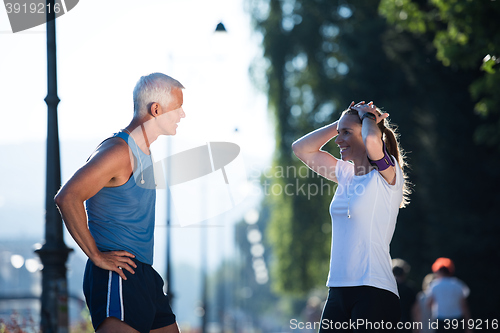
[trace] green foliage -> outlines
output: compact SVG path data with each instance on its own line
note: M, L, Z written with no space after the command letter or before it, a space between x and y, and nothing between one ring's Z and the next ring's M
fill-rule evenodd
M425 17L418 8L417 4L416 4L410 0L382 0L380 6L379 13L387 18L390 23L395 25L398 30L408 29L408 30L420 33L425 33L428 29L428 24L432 24L433 21L428 22Z
M495 147L500 151L500 142L497 135L490 136L497 131L500 120L500 113L497 107L500 103L500 95L497 90L500 85L500 74L494 68L498 61L495 55L500 54L500 1L430 0L426 1L406 0L381 0L379 8L379 12L391 23L402 29L409 31L417 35L428 34L427 38L432 39L437 52L436 57L446 66L451 66L466 70L481 68L482 72L476 72L477 76L470 86L471 95L476 103L474 109L476 113L484 117L485 122L477 127L474 137L477 143ZM414 23L418 21L418 26Z
M272 189L285 189L290 195L278 195L279 191L273 191L269 194L276 193L269 200L272 210L268 232L269 240L273 247L275 258L272 274L275 289L283 294L292 291L297 295L304 295L312 288L323 283L328 272L328 267L325 262L329 255L330 243L330 220L325 208L334 191L332 184L320 179L302 165L295 163L293 170L298 170L298 173L304 173L306 177L294 177L274 179Z
M496 70L493 67L499 62L497 58L489 54L483 59L483 63L481 66L481 70L482 70L490 74L495 74Z

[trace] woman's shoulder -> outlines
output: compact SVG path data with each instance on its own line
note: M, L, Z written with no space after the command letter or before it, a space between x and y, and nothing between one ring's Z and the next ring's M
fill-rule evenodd
M335 172L337 177L338 183L345 183L348 179L354 175L354 164L350 162L344 161L340 159L337 162L336 168Z

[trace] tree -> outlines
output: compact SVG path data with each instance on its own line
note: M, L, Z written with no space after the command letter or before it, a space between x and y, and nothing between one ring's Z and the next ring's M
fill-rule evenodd
M474 139L478 143L496 147L500 153L500 111L498 107L500 100L498 89L500 85L500 73L498 64L500 60L500 20L497 19L500 14L500 2L495 0L478 2L474 1L442 0L413 1L409 0L383 0L380 4L380 13L399 29L409 31L417 35L424 35L432 40L437 52L436 56L444 65L467 70L480 68L483 72L470 84L469 89L472 99L476 102L474 110L484 120L476 127Z

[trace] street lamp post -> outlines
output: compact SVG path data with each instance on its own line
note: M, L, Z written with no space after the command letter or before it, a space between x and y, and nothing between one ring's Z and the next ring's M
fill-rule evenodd
M208 290L207 265L207 255L208 249L207 242L208 224L206 228L201 231L201 240L200 244L201 250L201 270L202 290L201 294L202 300L201 302L203 310L201 320L201 333L207 333L207 323L209 311ZM220 36L226 34L227 30L222 22L217 25L214 33ZM221 323L221 327L223 327L223 323Z
M48 93L45 99L48 108L47 129L46 199L45 244L36 251L40 258L43 265L42 276L41 319L41 332L46 333L64 333L69 332L68 307L68 297L66 271L66 261L71 250L64 244L62 220L53 199L61 185L59 144L57 114L57 108L59 101L57 93L56 48L54 0L47 0L46 21L47 49L47 59Z

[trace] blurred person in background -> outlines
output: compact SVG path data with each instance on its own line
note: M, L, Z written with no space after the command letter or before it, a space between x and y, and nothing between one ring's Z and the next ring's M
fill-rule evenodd
M398 289L400 298L401 312L401 323L407 323L404 330L403 328L398 331L403 332L412 332L413 330L411 325L415 320L415 312L419 310L417 310L418 305L416 301L416 293L415 289L411 283L407 278L410 271L411 267L405 260L397 258L392 260L393 272L396 279Z
M435 275L435 279L430 283L427 295L428 298L427 303L432 310L432 318L438 320L438 327L437 332L446 332L450 331L459 332L472 332L467 327L467 323L470 318L470 313L467 301L470 291L465 283L453 276L455 269L453 261L448 258L441 257L436 260L432 266L432 270ZM455 319L460 323L454 330L451 321ZM465 324L459 322L465 319Z
M323 301L317 295L313 295L308 298L305 309L301 312L305 322L310 323L314 323L319 322L321 318ZM315 330L305 328L302 332L305 333L311 333Z
M415 321L422 323L421 329L416 331L420 333L430 333L435 331L430 325L430 321L432 317L431 314L431 310L428 304L428 297L427 293L430 283L435 279L435 275L432 273L428 273L424 278L422 282L422 290L417 295L417 302L418 306L416 307L415 316Z

